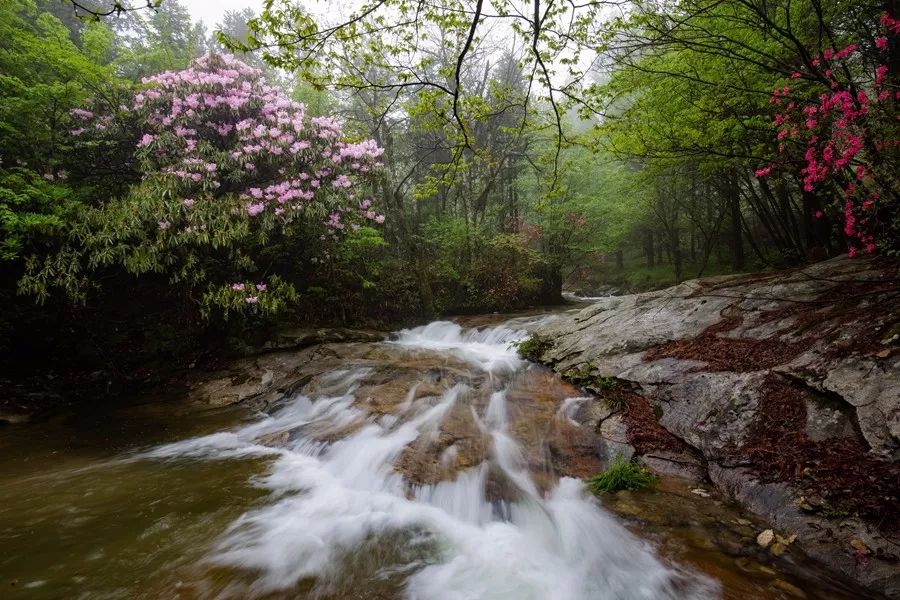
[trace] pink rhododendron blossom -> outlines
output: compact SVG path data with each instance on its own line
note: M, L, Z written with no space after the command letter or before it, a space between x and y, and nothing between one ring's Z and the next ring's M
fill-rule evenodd
M251 260L258 254L261 240L296 237L291 228L309 225L310 214L328 215L323 227L330 242L352 225L363 222L367 211L374 211L372 199L361 202L352 190L363 185L381 165L382 150L374 140L350 141L339 118L308 115L305 105L288 97L284 90L267 82L260 71L229 55L210 54L196 59L186 70L166 71L143 79L146 88L135 94L127 110L140 128L131 140L140 149L133 156L142 179L135 187L147 191L134 197L147 204L148 225L181 233L208 231L207 236L159 236L158 241L221 248L223 236L213 229L223 227L226 250L239 249ZM71 111L71 135L84 139L103 131L131 136L114 116L84 108ZM283 289L280 285L267 292L266 283L246 284L253 296L245 296L247 304L256 303L260 293L274 294ZM221 287L244 293L245 283L220 283ZM202 210L186 210L202 197ZM246 267L233 265L232 274Z

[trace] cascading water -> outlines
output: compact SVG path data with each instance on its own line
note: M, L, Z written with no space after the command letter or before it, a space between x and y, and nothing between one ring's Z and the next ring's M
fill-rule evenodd
M717 587L707 578L663 561L585 493L579 480L563 477L548 484L534 478L524 446L511 428L511 414L517 410L510 388L528 366L517 355L511 343L523 338L531 322L527 320L489 328L467 329L446 321L404 331L387 346L404 353L425 353L474 366L477 374L459 381L447 381L438 393L426 393L427 378L413 384L389 411L371 411L362 389L373 376L372 366L355 365L321 375L315 392L287 397L275 410L242 427L157 447L135 458L142 461L211 461L255 458L269 460L269 470L253 481L269 493L266 500L236 519L213 545L203 561L212 568L225 568L246 574L206 592L213 597L253 597L292 591L315 598L407 598L419 600L550 600L703 598L718 597ZM447 431L450 421L472 423L469 446L485 450L473 460L463 460L467 448ZM430 479L418 481L403 474L411 447L421 449ZM550 418L569 421L579 399L560 399ZM266 442L274 435L282 435L279 445ZM356 595L362 585L368 595Z

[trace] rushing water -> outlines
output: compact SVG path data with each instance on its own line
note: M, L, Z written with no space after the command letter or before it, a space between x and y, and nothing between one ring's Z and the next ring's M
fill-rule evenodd
M0 449L10 470L0 478L0 594L25 598L406 598L422 600L564 600L750 597L784 597L794 584L752 568L722 568L718 550L672 551L673 527L630 531L623 520L585 492L579 479L557 475L546 438L579 428L573 417L583 399L552 375L519 359L511 345L541 318L519 318L489 327L467 328L447 321L401 332L391 342L369 345L263 413L247 414L234 410L170 417L182 425L167 432L165 413L146 407L107 418L128 424L121 435L98 436L90 427L113 427L101 417L71 437L72 423L45 424L42 436L11 434ZM629 523L636 509L619 506ZM177 441L147 446L165 437Z

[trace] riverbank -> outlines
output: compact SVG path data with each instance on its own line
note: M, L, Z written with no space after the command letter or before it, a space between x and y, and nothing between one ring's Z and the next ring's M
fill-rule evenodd
M550 366L568 380L598 396L582 408L581 419L604 439L604 453L636 455L657 471L710 481L717 489L771 522L783 539L796 535L796 543L806 552L878 593L900 595L900 521L900 326L900 295L897 263L883 259L851 260L844 257L793 271L695 280L658 292L603 299L581 311L536 329L529 356Z

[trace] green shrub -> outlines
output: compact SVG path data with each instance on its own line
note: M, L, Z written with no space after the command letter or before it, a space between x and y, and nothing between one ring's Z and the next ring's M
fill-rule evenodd
M619 453L614 459L612 464L599 474L587 479L586 483L589 491L597 495L608 492L623 490L636 490L653 486L657 483L657 479L649 469L633 460L627 460Z
M540 272L543 265L541 255L530 247L525 235L514 233L496 233L484 227L468 224L462 219L450 217L434 217L424 226L423 241L430 260L429 271L436 308L442 313L507 311L538 303L542 286Z

